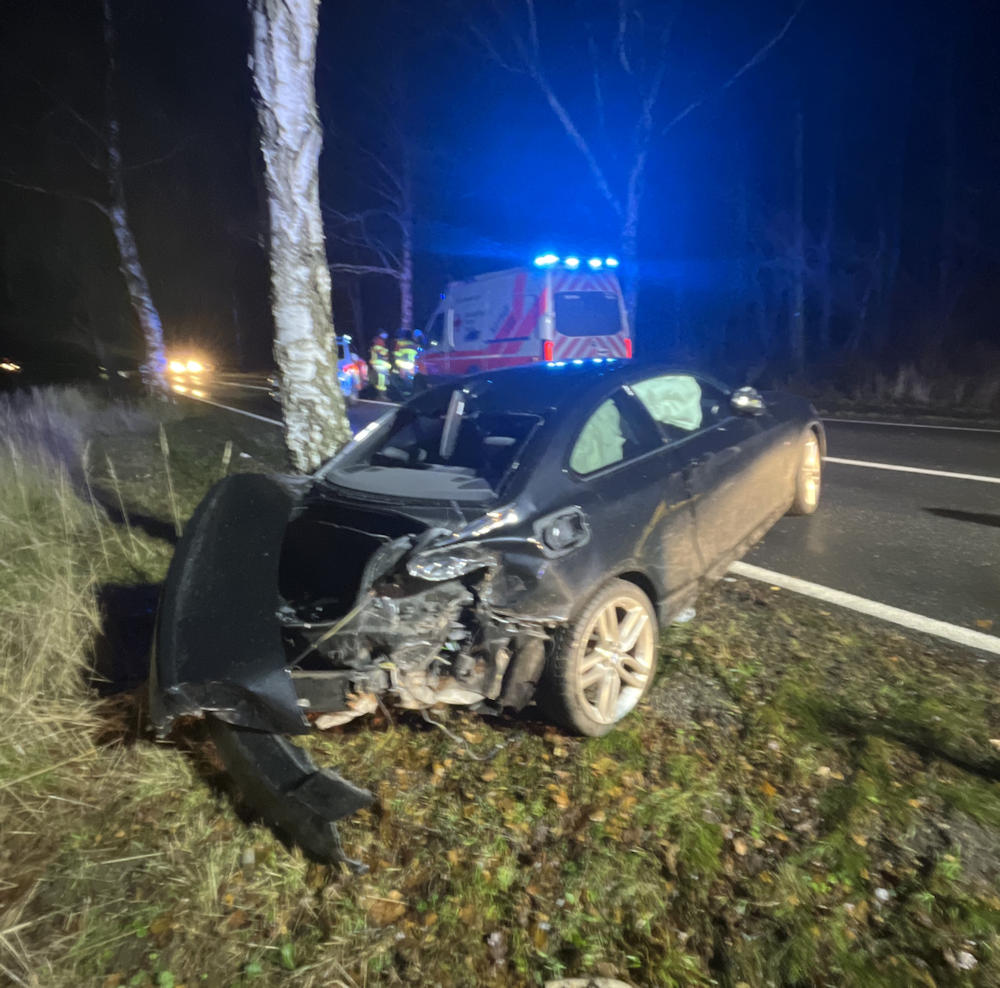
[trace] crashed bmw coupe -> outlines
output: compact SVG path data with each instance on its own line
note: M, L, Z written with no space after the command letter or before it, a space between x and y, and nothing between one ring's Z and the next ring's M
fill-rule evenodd
M329 769L320 769L284 736L340 725L383 704L419 711L444 702L493 713L536 705L542 715L581 735L603 735L638 705L656 675L658 630L689 610L697 597L785 513L809 514L817 508L826 438L810 403L790 395L727 387L702 374L619 361L570 361L484 373L419 395L376 421L310 477L234 475L214 486L192 517L172 562L159 616L152 681L152 718L162 732L180 716L208 714L222 758L253 807L318 858L341 857L334 821L369 803L372 796Z

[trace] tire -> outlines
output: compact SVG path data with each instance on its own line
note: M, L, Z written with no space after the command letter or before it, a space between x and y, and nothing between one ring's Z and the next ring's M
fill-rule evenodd
M613 579L604 585L583 607L551 657L541 704L550 718L577 734L596 737L603 735L635 708L648 690L655 676L658 646L658 625L653 605L642 590L625 580Z
M820 443L817 434L810 428L804 433L801 444L800 462L796 475L793 501L788 513L792 515L809 515L815 512L819 504L822 485L822 464Z

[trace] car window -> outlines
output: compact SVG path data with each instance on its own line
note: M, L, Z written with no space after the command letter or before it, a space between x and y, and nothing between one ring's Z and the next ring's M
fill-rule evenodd
M602 403L583 426L573 446L569 461L570 469L580 475L588 475L619 463L623 463L655 448L659 441L650 428L643 428L641 423L637 423L635 410L630 411L620 392Z
M490 489L497 491L515 468L525 444L542 420L539 416L520 413L479 411L474 400L469 400L449 439L444 439L444 428L449 408L446 391L437 407L414 408L405 406L399 411L392 426L358 463L367 466L386 467L417 472L438 471L457 473L486 483Z
M727 395L717 387L691 375L669 374L655 377L632 384L629 389L647 410L658 426L664 438L675 439L708 427L730 415Z
M662 375L632 384L631 390L642 403L658 425L672 427L687 432L695 431L701 427L703 416L701 387L696 379L687 375Z
M592 291L580 291L578 292L557 292L554 297L555 325L558 333L568 336L592 336L615 335L621 331L621 316L618 297L614 292Z
M570 459L570 468L583 476L623 460L626 440L622 426L621 415L613 400L607 399L585 424L573 448Z

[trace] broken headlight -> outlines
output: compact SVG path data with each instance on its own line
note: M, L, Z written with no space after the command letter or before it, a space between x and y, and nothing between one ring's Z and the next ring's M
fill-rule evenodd
M428 581L435 582L454 579L479 569L496 565L499 560L495 554L476 545L455 546L437 550L426 551L412 557L406 563L407 571L411 576Z

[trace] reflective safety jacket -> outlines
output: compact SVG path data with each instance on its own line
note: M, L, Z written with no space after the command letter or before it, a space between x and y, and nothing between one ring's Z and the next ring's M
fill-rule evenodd
M418 353L418 349L412 341L405 340L396 342L394 357L395 363L397 367L403 363L414 363Z

